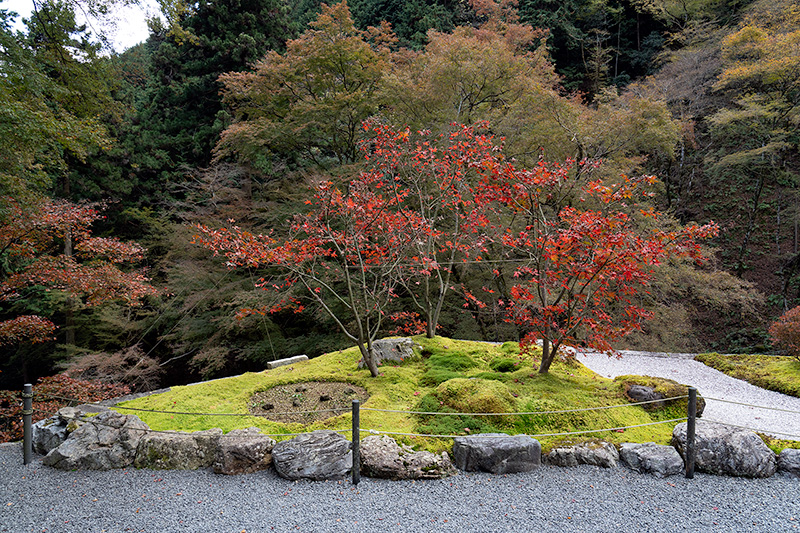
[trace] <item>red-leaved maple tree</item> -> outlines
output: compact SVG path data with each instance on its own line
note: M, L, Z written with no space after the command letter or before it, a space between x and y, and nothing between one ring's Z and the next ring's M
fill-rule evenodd
M574 163L569 162L563 166L542 163L533 170L516 171L508 182L486 183L493 196L524 222L521 228L508 228L503 238L509 257L521 262L513 271L514 282L508 307L510 316L526 333L522 341L523 349L529 349L541 340L543 352L539 372L546 373L561 346L583 347L612 353L611 343L637 329L651 314L638 304L635 297L652 281L653 266L671 256L691 257L701 261L700 240L717 234L717 226L713 223L702 226L692 225L675 229L664 229L664 216L649 207L640 207L637 201L648 195L647 188L656 178L625 179L612 187L597 180L582 184L571 170ZM563 201L569 197L575 205Z
M479 200L482 193L481 183L499 179L496 175L510 168L492 137L484 133L488 127L487 122L470 126L454 125L451 133L434 136L428 131L412 132L408 129L397 129L375 122L368 122L363 125L375 136L363 145L370 171L382 180L377 183L391 195L399 199L398 206L407 217L416 221L418 227L400 271L400 281L422 319L409 322L408 311L403 316L407 323L417 323L430 339L434 336L445 299L451 289L454 270L459 267L464 275L471 264L481 259L497 230L494 203Z
M432 337L455 269L483 260L490 244L504 255L492 260L513 265L513 285L503 306L524 331L523 348L542 338L544 346L540 372L547 372L560 346L571 345L610 351L612 341L633 331L650 315L634 299L651 281L653 266L671 256L701 257L698 241L717 232L715 224L666 229L665 217L648 207L638 207L638 201L655 178L625 179L615 187L587 179L596 164L539 165L532 170L516 169L489 136L478 133L489 129L486 124L456 127L448 136L432 139L429 133L395 129L372 121L363 125L374 137L361 145L367 159L366 169L344 189L326 181L316 188L309 213L295 217L287 239L252 234L236 226L215 230L202 225L195 241L227 257L231 266L278 267L281 276L261 279L259 286L284 293L299 286L301 296L325 311L358 346L373 376L379 375L372 348L400 286L423 317L405 309L398 315ZM483 303L465 290L469 302ZM290 305L301 306L302 300L290 299Z
M305 300L312 302L330 316L345 334L358 346L364 362L373 376L380 375L372 344L384 326L389 305L394 298L409 245L418 233L421 223L417 217L398 208L402 198L382 188L383 178L378 172L364 172L344 189L329 182L320 183L315 189L313 198L307 202L311 208L310 213L294 217L287 239L277 240L268 235L253 234L234 225L228 228L214 229L201 225L195 242L226 256L229 266L276 267L280 274L260 279L258 286L284 294L293 289L300 289L270 308L258 312L276 311L288 307L302 312Z
M61 200L42 200L32 206L23 206L6 197L3 201L4 210L0 225L0 254L4 259L0 268L0 302L11 302L26 297L29 289L36 287L62 291L88 305L96 305L109 300L122 300L130 304L137 304L144 296L158 294L141 272L120 269L122 264L138 261L143 257L144 249L135 243L125 243L113 238L92 237L91 224L100 218L99 204L76 204ZM48 318L36 315L22 315L0 322L0 346L26 342L37 343L52 340L56 327Z

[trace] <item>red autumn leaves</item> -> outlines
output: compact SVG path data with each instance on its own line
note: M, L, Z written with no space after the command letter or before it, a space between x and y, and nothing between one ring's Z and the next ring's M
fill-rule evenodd
M0 300L8 302L24 298L27 290L36 287L62 291L73 297L82 299L89 306L112 300L122 300L130 304L138 303L144 296L158 293L141 273L120 268L123 264L137 261L143 258L144 249L134 243L124 243L116 239L92 237L91 224L100 218L99 205L81 205L59 200L42 200L32 206L23 206L10 199L4 199L5 215L0 227L0 248L6 257L0 278ZM22 315L0 323L0 345L24 342L45 342L51 340L56 327L48 318L35 315Z
M651 282L653 266L674 255L701 259L699 241L717 233L716 225L677 227L643 202L655 178L621 179L612 185L591 179L598 162L569 162L563 165L541 163L533 169L519 169L504 157L501 148L487 132L488 123L459 127L449 134L436 137L427 132L411 133L368 121L364 126L373 137L361 145L367 165L353 180L341 186L329 181L317 186L307 214L295 216L287 238L251 234L237 227L215 230L201 225L197 242L227 257L229 264L278 267L260 285L285 292L289 287L300 286L294 296L315 302L359 345L368 367L377 375L377 368L371 360L371 345L399 294L415 309L406 309L400 316L420 316L429 336L433 336L445 298L450 291L458 290L476 306L491 304L505 308L508 320L516 322L525 334L524 344L544 338L545 352L539 371L546 372L559 346L579 344L608 351L611 342L637 328L650 315L634 298ZM478 299L468 287L453 283L454 273L480 275L481 270L472 267L490 260L492 267L481 271L509 278L507 295L486 288Z

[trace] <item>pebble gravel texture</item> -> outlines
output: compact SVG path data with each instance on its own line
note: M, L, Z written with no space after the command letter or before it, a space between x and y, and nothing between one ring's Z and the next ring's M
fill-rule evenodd
M462 473L448 479L432 481L389 481L364 478L356 488L349 482L290 482L269 471L239 476L214 475L209 469L194 471L117 470L64 472L42 466L40 457L23 467L20 443L0 446L0 531L5 532L248 532L293 531L316 532L534 532L767 532L790 531L800 528L800 482L782 475L757 480L697 474L691 481L679 475L662 479L635 473L623 467L605 469L589 466L566 468L544 466L530 473L501 475Z

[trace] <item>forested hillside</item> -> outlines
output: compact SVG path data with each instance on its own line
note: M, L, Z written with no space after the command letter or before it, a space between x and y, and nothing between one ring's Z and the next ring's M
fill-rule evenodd
M573 344L673 351L771 351L768 324L800 302L800 155L800 10L793 1L544 0L401 0L320 4L314 0L201 0L195 3L163 2L167 22L152 21L148 41L120 53L110 51L93 25L77 24L75 14L90 5L99 17L113 1L39 0L23 31L12 30L13 15L0 3L0 344L0 389L70 368L73 376L119 382L141 389L263 368L268 360L304 353L313 356L352 344L359 320L378 310L375 321L362 323L378 335L425 331L460 339L517 340L534 331L554 331L553 344ZM344 300L330 304L314 294L348 291L354 269L373 274L380 258L382 277L375 277L373 299L362 314ZM363 245L348 248L337 279L324 277L335 265L334 243L322 248L321 226L335 234L368 218L374 227L359 230ZM289 268L313 261L316 285ZM406 249L386 253L405 234ZM423 239L405 232L429 227ZM290 243L306 243L309 247L289 253Z

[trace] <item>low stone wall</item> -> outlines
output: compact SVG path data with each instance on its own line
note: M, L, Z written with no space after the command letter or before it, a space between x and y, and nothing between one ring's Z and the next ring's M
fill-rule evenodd
M303 434L279 443L254 428L232 431L224 436L220 428L192 433L153 431L136 416L123 414L93 405L60 409L57 415L33 425L33 447L36 452L44 455L43 464L61 469L106 469L134 467L157 469L192 469L212 467L219 474L249 473L272 467L282 476L291 479L340 479L350 475L353 465L352 443L336 432L324 430ZM598 441L558 447L543 455L538 441L524 435L487 434L456 438L453 451L455 465L447 453L418 452L385 436L370 436L360 441L361 471L367 476L394 479L426 479L446 477L460 470L505 473L530 471L544 464L570 467L585 463L611 469L621 463L634 471L659 477L682 474L684 470L686 423L675 426L672 446L625 443L618 448L608 442ZM696 467L699 472L730 476L769 477L777 471L800 478L800 450L785 450L779 458L752 432L698 420L696 431Z

